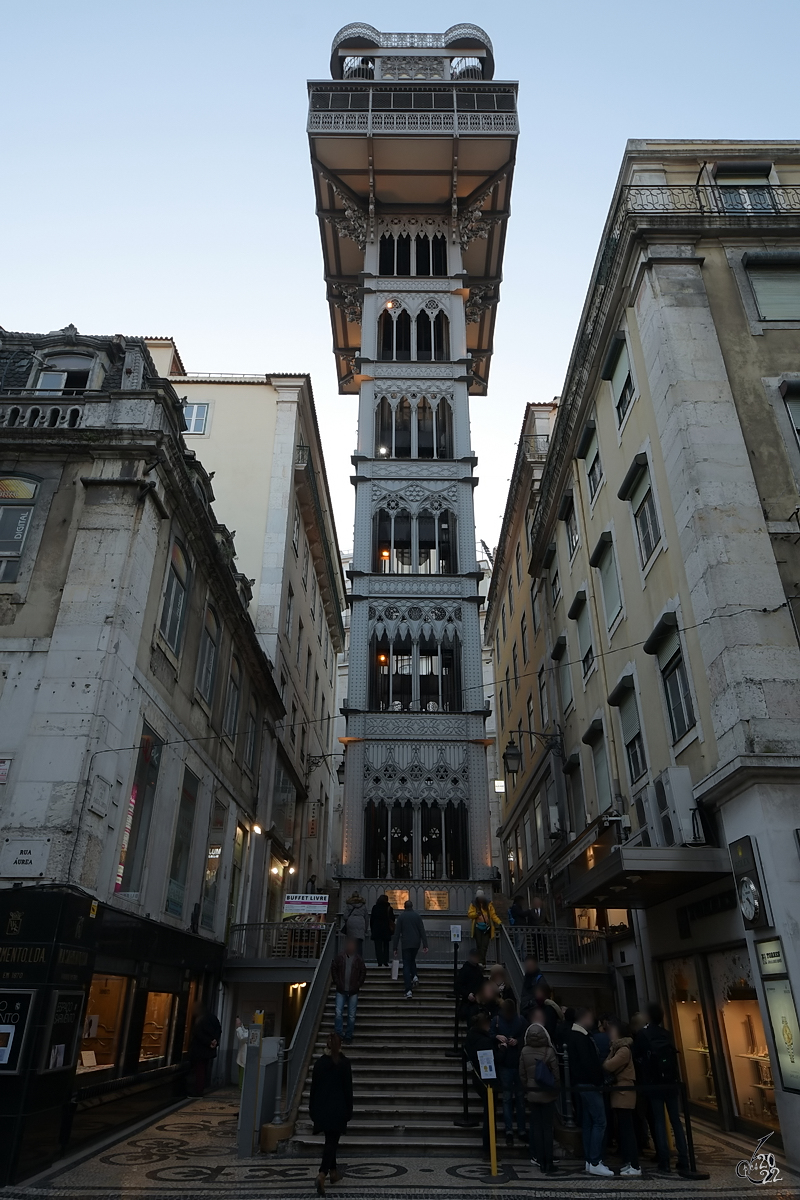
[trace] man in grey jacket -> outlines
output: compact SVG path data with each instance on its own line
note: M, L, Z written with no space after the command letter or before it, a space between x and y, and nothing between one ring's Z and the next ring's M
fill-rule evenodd
M413 909L412 901L407 900L404 905L404 911L397 916L393 942L394 957L398 958L398 944L402 952L403 975L406 998L412 998L413 986L419 983L417 974L416 957L421 945L426 955L428 951L427 935L422 919Z

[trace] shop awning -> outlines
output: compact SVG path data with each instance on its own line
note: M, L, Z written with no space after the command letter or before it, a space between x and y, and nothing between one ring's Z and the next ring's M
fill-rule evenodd
M596 907L647 908L681 896L717 879L732 876L728 850L711 847L647 847L640 845L601 846L592 844L569 867L569 880L563 892L563 904Z

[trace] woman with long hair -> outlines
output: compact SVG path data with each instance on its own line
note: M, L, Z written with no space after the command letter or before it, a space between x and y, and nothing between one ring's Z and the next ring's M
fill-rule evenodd
M337 1182L343 1177L337 1166L336 1156L339 1140L353 1114L353 1098L352 1075L350 1061L341 1053L342 1039L337 1033L331 1033L327 1039L326 1050L315 1063L312 1074L309 1105L309 1113L313 1123L314 1133L324 1132L325 1140L320 1168L316 1181L317 1195L325 1196L325 1179L329 1172L332 1184Z

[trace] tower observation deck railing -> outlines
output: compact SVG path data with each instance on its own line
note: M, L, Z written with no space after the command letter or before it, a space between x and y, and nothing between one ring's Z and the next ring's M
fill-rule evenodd
M684 232L692 236L715 231L755 233L768 229L771 233L800 234L800 186L761 184L751 185L689 184L623 185L607 223L582 320L574 346L559 407L567 419L557 421L542 478L541 491L545 495L560 470L577 416L575 400L587 383L592 362L599 353L619 271L625 262L629 248L638 235L656 230L673 234ZM533 556L548 514L546 506L539 505L532 531Z

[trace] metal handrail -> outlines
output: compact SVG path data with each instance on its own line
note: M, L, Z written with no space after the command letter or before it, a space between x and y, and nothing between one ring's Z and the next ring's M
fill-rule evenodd
M561 967L608 967L608 953L606 937L602 930L551 926L514 926L509 930L503 929L507 945L519 965L527 954L533 954L544 968L549 963Z
M330 971L340 935L335 927L331 925L301 1013L286 1055L286 1112L290 1121L295 1119L308 1069L331 984Z
M229 931L227 949L227 959L267 959L271 958L301 960L318 960L321 956L330 925L323 922L311 923L285 921L281 922L261 922L232 925Z

